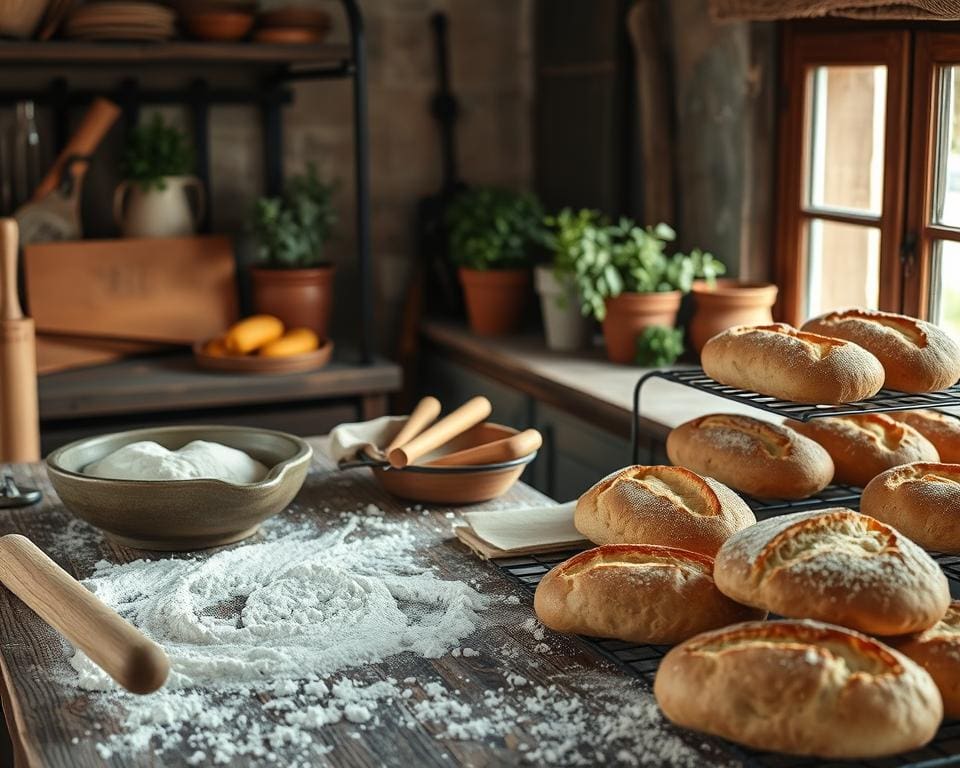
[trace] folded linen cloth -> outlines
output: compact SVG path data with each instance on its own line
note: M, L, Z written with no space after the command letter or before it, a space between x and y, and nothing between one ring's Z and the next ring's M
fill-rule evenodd
M486 559L560 550L590 543L574 527L574 513L576 502L539 507L471 512L462 514L468 524L454 529L456 537L482 557Z
M385 459L383 450L397 434L407 420L407 416L386 416L364 422L340 424L330 432L324 447L326 452L335 462L356 460L362 451L375 458Z

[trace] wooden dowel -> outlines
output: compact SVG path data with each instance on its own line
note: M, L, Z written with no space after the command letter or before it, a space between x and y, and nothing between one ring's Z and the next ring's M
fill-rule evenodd
M492 406L487 398L479 396L472 399L433 425L409 442L389 452L388 458L393 468L401 468L413 463L418 459L445 444L468 429L484 421L492 411Z
M421 399L400 430L385 450L386 455L410 441L436 420L440 413L442 408L440 401L436 397L428 396Z
M509 461L527 456L540 448L542 444L542 436L536 429L529 429L515 435L449 454L425 463L425 466L475 466Z

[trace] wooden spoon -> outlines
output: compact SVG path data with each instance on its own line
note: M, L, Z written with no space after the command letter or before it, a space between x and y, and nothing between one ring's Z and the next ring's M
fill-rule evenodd
M452 453L425 463L424 466L475 466L509 461L527 456L540 448L543 442L541 434L536 429L529 429L511 436Z
M474 398L455 410L404 445L393 449L388 454L390 464L395 468L402 468L413 463L418 459L445 444L468 429L484 421L492 411L492 406L487 398L480 396Z
M169 670L169 661L163 649L144 635L79 583L24 536L11 534L0 537L0 581L44 620L107 672L116 682L133 693L146 694L158 689L165 683Z

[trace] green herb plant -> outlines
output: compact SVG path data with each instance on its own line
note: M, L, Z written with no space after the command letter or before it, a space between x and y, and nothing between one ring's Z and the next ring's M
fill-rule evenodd
M309 165L305 174L290 178L281 196L259 198L254 205L251 228L257 242L257 254L261 263L272 268L311 268L326 265L325 246L331 236L337 217L333 204L335 185L321 181L314 166Z
M450 258L457 265L477 270L511 269L529 266L536 249L544 244L545 235L543 207L533 194L492 187L479 187L463 191L451 202L446 214Z
M173 126L166 124L160 114L155 114L151 121L137 126L132 130L128 138L122 159L122 168L125 178L138 184L144 191L166 189L165 177L194 173L194 153L185 133Z
M675 363L684 350L682 329L663 326L647 326L638 336L636 340L636 364L645 367L662 367Z

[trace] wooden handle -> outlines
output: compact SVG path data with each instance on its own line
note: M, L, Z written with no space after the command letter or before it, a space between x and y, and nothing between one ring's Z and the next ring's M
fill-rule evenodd
M393 468L401 468L413 463L418 459L448 442L468 429L485 420L493 410L488 398L479 396L472 399L427 429L409 442L389 452L388 458Z
M426 463L425 466L475 466L509 461L527 456L540 448L542 444L542 436L536 429L529 429L515 435L452 453Z
M67 158L74 155L87 156L93 153L119 116L121 111L117 105L104 98L97 98L87 111L78 127L46 175L38 185L31 199L34 202L41 200L57 187Z
M24 318L18 295L17 269L19 232L16 220L12 218L1 218L0 223L0 320L18 320Z
M129 691L142 694L153 692L163 685L169 672L169 661L163 649L144 635L96 597L47 556L26 537L13 534L0 537L0 581L43 619L106 671L112 678Z
M441 402L435 397L428 396L421 399L400 430L385 450L386 454L407 443L419 434L437 418L441 411Z

